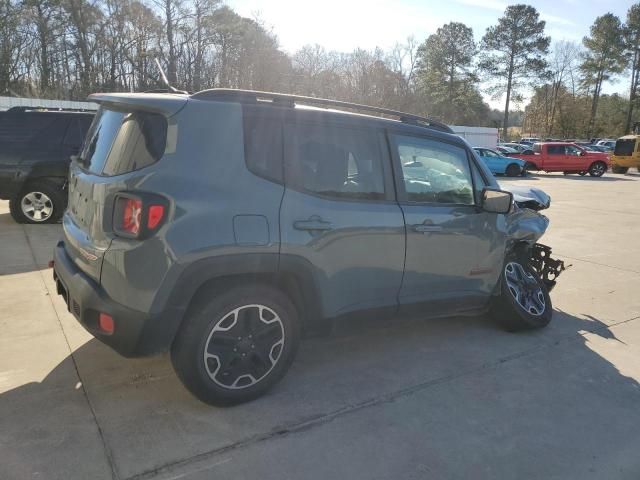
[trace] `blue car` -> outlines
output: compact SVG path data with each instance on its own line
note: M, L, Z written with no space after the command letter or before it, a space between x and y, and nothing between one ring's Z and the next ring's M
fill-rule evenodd
M503 156L502 154L491 149L479 147L474 147L474 149L480 158L482 159L493 174L500 174L513 177L526 174L525 161L517 158Z

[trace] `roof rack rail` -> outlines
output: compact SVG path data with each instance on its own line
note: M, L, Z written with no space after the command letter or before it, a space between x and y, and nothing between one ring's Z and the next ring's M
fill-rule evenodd
M332 107L394 117L402 123L420 126L434 129L449 133L455 133L449 126L441 122L425 117L384 108L365 105L343 101L288 94L256 91L219 88L215 88L198 92L192 95L193 98L207 100L235 101L243 103L250 103L269 102L275 105L293 107L297 104L303 104L328 108Z
M76 108L56 107L34 106L15 106L8 109L7 112L15 112L38 111L65 112L77 112L94 113L97 109L80 109Z

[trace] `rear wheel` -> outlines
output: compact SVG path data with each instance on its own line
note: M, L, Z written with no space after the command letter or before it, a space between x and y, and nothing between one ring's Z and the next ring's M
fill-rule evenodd
M35 224L54 223L59 221L66 207L67 199L62 189L54 182L42 179L30 182L24 187L20 193L10 200L10 212L14 220L19 223Z
M589 174L593 177L600 177L605 173L607 169L607 165L603 162L595 162L590 166L589 170Z
M492 301L491 312L492 317L508 331L519 331L545 327L552 319L552 303L546 287L535 271L531 267L526 259L519 256L513 256L506 260L501 279L501 294Z
M295 307L283 293L270 287L256 284L232 288L211 299L203 299L192 306L172 346L171 357L175 371L185 386L201 401L214 405L229 405L245 402L261 396L284 376L293 361L299 342L299 324Z
M630 168L614 165L612 167L612 171L613 173L622 174L626 174ZM640 167L639 170L640 172Z
M506 172L505 172L508 177L514 177L519 176L522 170L520 166L516 164L509 164L506 169Z

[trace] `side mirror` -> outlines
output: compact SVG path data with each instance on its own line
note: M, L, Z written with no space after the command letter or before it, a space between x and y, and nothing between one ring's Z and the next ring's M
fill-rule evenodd
M585 156L587 152L583 150L581 150L579 154L581 156Z
M510 212L513 201L513 194L509 192L487 188L482 190L482 204L481 206L484 211L491 213L498 213L505 214Z

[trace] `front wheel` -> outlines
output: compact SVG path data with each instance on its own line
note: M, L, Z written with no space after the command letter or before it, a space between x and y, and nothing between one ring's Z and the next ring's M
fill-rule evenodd
M612 172L618 174L625 174L627 173L629 168L615 165L613 165L612 168ZM640 167L639 170L640 172Z
M605 173L607 169L607 165L603 162L595 162L590 166L589 171L590 176L595 177L600 177Z
M299 325L296 309L288 298L280 291L264 285L255 284L232 288L212 298L203 298L192 306L171 348L171 359L176 373L188 390L205 403L221 406L242 403L259 397L276 384L285 374L293 361L299 342Z
M517 331L541 328L549 324L552 317L552 305L548 290L537 274L526 261L518 257L511 257L506 261L501 278L501 291L499 296L494 299L491 308L491 316L508 331Z

